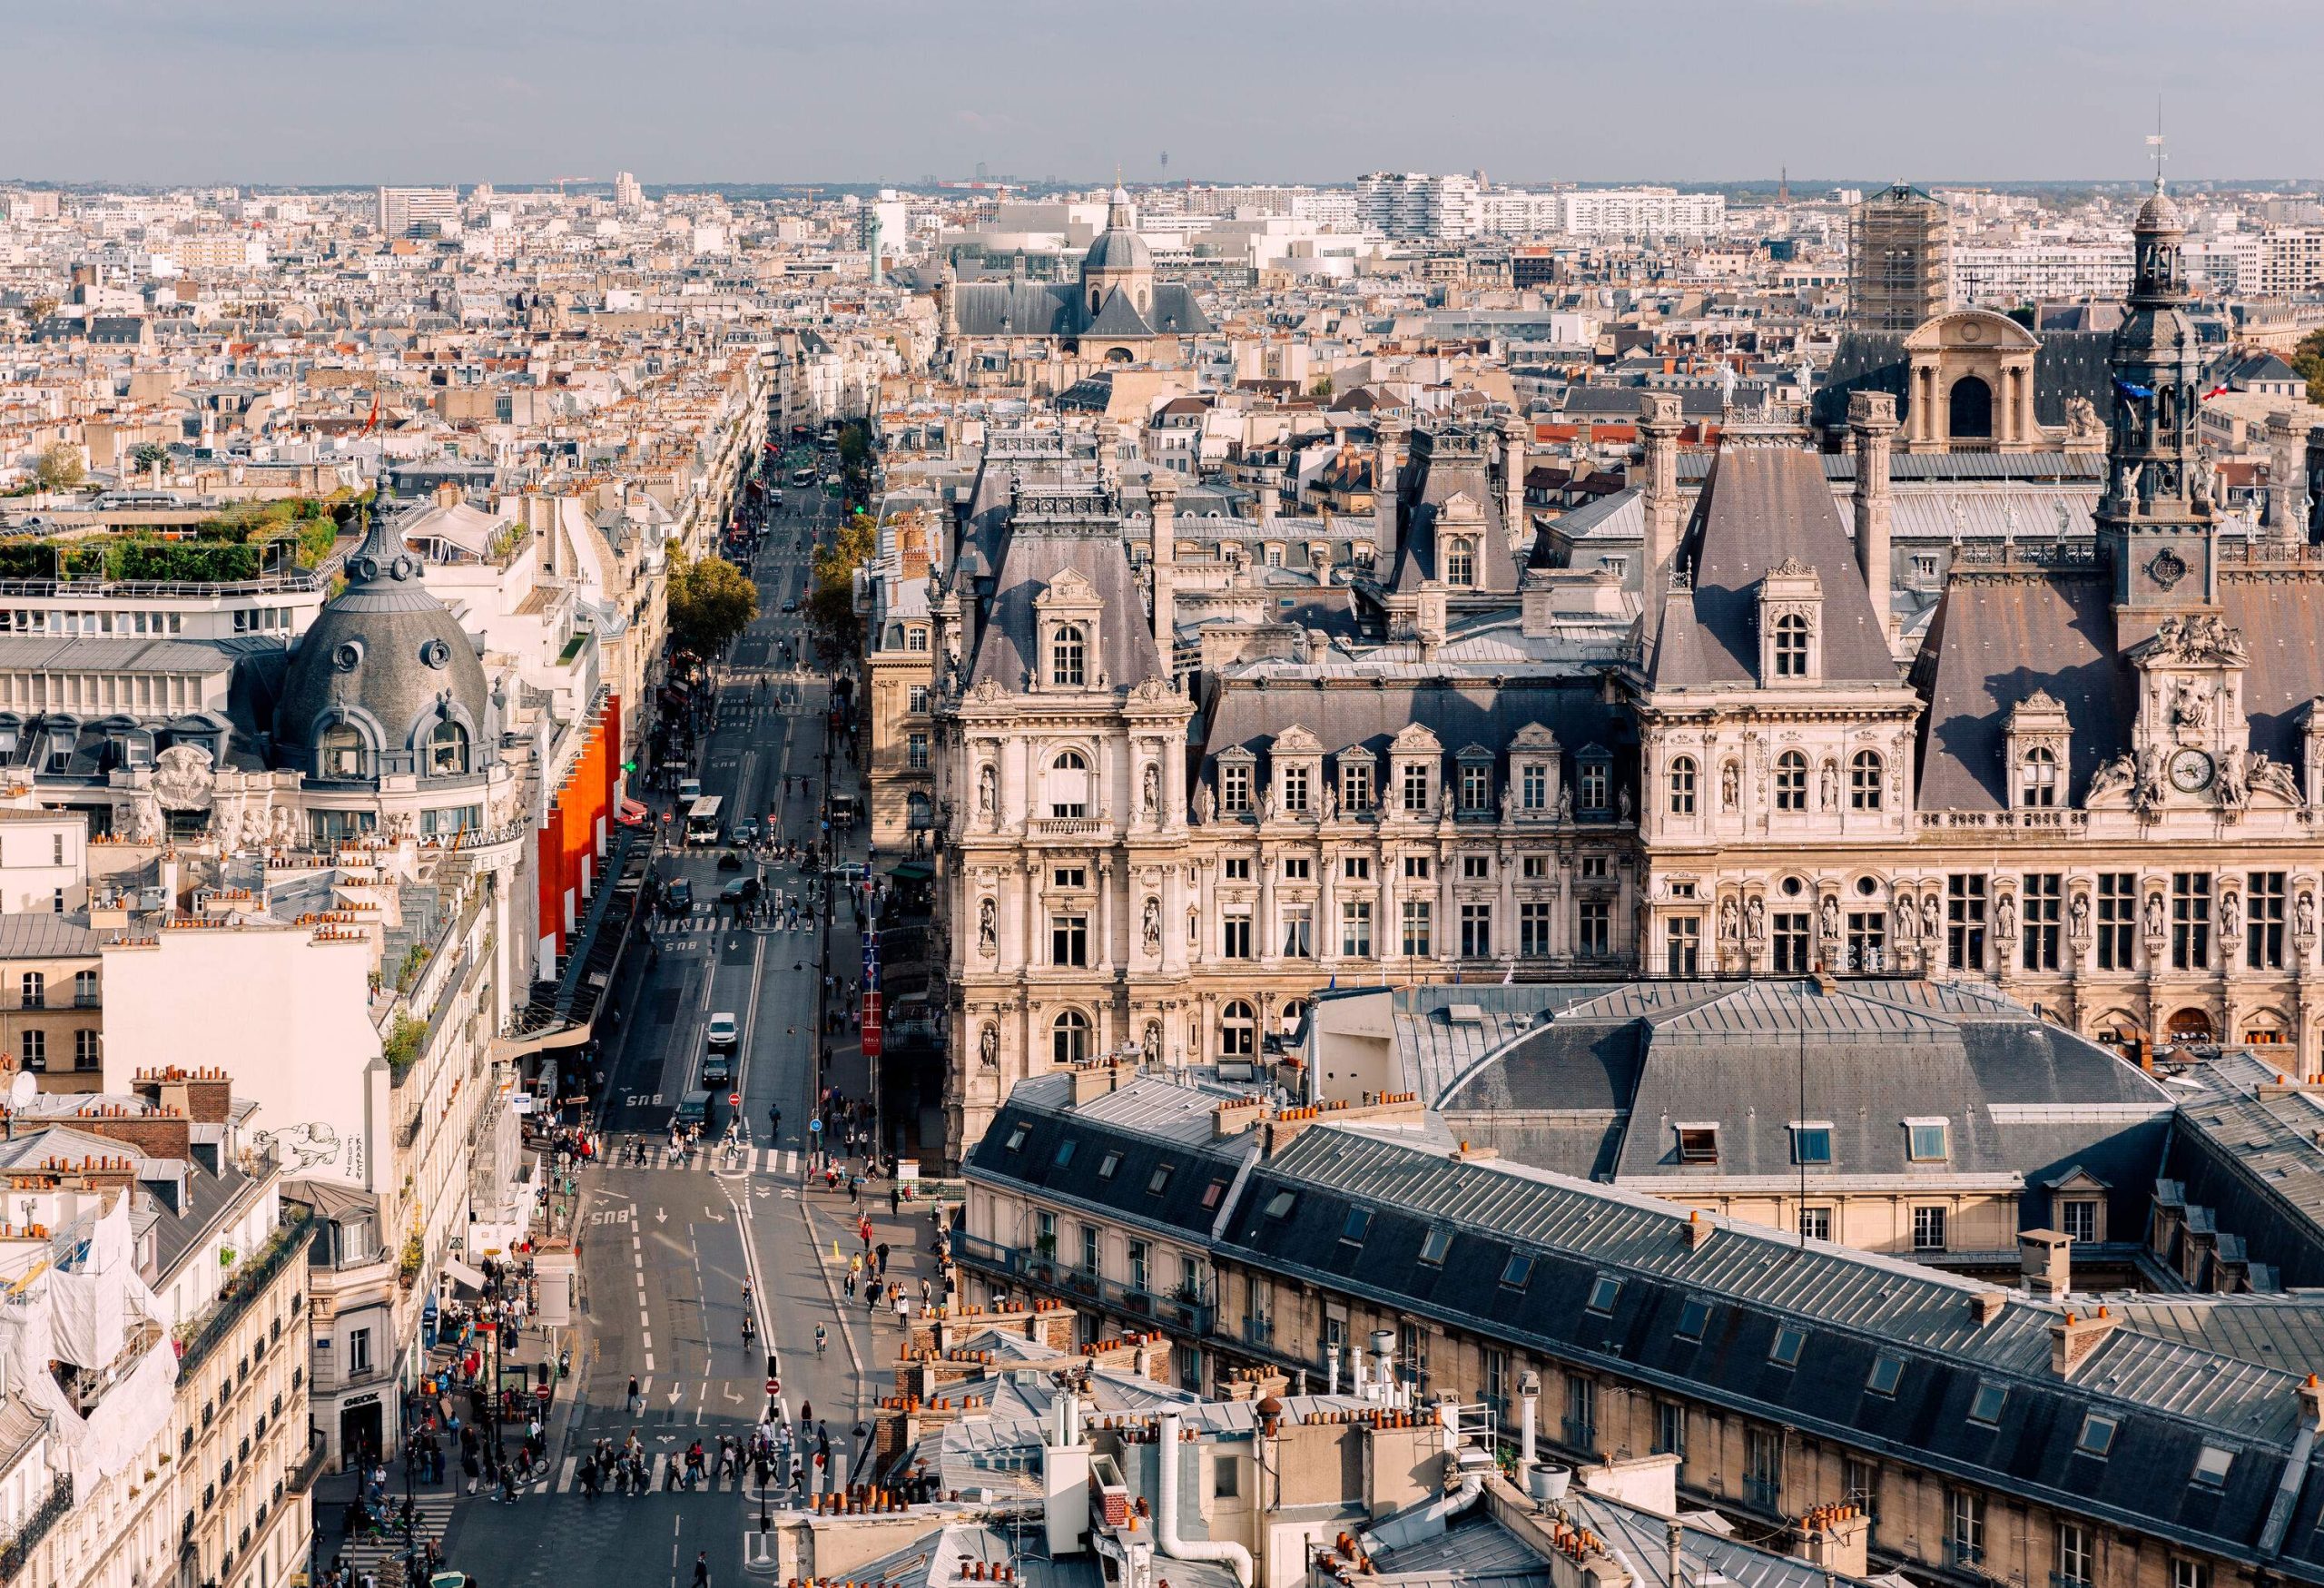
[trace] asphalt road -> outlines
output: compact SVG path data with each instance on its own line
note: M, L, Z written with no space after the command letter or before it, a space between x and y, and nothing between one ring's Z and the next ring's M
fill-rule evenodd
M861 1403L891 1379L899 1330L845 1303L833 1242L859 1250L847 1198L802 1187L812 1099L821 916L814 931L738 926L714 910L720 888L739 873L716 870L717 849L665 850L655 859L664 874L690 876L697 903L692 916L654 922L655 964L633 952L614 998L623 1018L608 1042L606 1139L615 1165L592 1175L583 1217L584 1312L565 1417L553 1425L548 1475L508 1507L477 1499L458 1505L447 1535L448 1560L490 1588L691 1585L696 1552L706 1550L714 1585L740 1583L743 1528L754 1524L760 1499L729 1480L694 1493L656 1488L645 1497L586 1496L575 1478L576 1463L601 1436L621 1443L632 1431L657 1458L681 1455L697 1438L714 1455L718 1435L745 1435L764 1410L768 1342L778 1355L783 1412L795 1420L809 1406L843 1457ZM820 796L828 694L820 674L779 666L778 642L809 653L802 621L781 607L804 592L814 535L835 524L839 506L820 493L789 492L754 559L763 615L733 648L715 725L698 752L704 793L721 795L728 819L778 814L786 837L804 842L816 833L819 798L783 795L783 778L803 775ZM732 1011L742 1024L736 1079L718 1098L723 1131L727 1090L740 1094L748 1146L734 1159L712 1150L684 1165L664 1162L668 1118L680 1095L696 1084L709 1016ZM914 1280L925 1270L925 1221L889 1221L882 1203L877 1239L894 1240L893 1267ZM622 1166L619 1149L637 1139L653 1150L648 1166ZM803 878L768 867L765 886L794 896ZM743 1337L744 1281L752 1283L756 1339ZM819 1359L812 1337L817 1322L827 1328L828 1352ZM769 1109L783 1113L782 1137L769 1140ZM627 1404L631 1376L640 1382L642 1409Z

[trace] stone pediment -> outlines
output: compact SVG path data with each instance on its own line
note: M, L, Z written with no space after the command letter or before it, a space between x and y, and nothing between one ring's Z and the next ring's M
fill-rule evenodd
M1416 722L1408 725L1397 733L1391 743L1392 754L1427 755L1442 755L1442 745L1436 735L1423 725Z
M1313 755L1321 753L1320 742L1313 733L1301 725L1294 724L1285 728L1274 737L1270 748L1274 755Z
M1071 567L1059 570L1034 604L1040 609L1096 607L1101 604L1096 588L1086 577Z
M1519 728L1512 737L1512 749L1538 752L1552 751L1558 748L1558 741L1553 732L1537 722L1529 722Z

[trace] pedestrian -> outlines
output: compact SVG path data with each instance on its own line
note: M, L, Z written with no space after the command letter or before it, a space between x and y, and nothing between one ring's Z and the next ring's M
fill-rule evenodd
M698 1552L697 1558L694 1563L693 1580L694 1588L709 1588L710 1575L705 1552Z

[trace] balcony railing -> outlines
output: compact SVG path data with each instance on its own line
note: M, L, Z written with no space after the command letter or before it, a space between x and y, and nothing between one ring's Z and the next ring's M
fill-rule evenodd
M1095 1306L1124 1317L1147 1319L1168 1330L1199 1336L1209 1334L1214 1309L1196 1293L1190 1297L1177 1291L1161 1293L1114 1280L1060 1261L1037 1249L1003 1245L971 1236L957 1237L958 1258L969 1266L1068 1301Z
M70 1473L59 1475L46 1498L0 1550L0 1582L11 1582L19 1574L48 1531L74 1508L74 1486Z
M310 1426L309 1448L301 1460L286 1476L286 1485L290 1494L307 1493L324 1465L328 1449L327 1441L320 1430Z
M219 1302L179 1339L179 1364L181 1377L194 1371L211 1351L229 1337L236 1322L283 1267L291 1260L303 1259L315 1226L312 1211L299 1204L285 1203L283 1220L266 1245L231 1277Z
M1744 1481L1745 1497L1751 1505L1763 1511L1775 1512L1779 1510L1781 1486L1780 1478L1759 1476L1747 1476Z

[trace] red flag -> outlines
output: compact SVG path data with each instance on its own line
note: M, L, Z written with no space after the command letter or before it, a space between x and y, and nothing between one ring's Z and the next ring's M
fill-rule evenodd
M379 391L375 390L373 401L369 418L361 433L369 435L378 429L380 414L380 397Z

